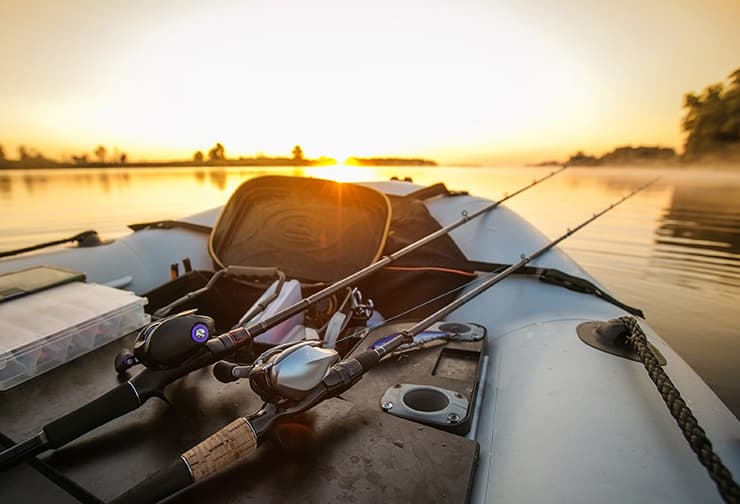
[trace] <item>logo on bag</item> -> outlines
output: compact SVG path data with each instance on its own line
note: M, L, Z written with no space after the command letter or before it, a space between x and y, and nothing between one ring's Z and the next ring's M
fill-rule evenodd
M196 343L201 343L207 340L209 335L208 329L205 324L200 323L192 327L191 333L191 337Z

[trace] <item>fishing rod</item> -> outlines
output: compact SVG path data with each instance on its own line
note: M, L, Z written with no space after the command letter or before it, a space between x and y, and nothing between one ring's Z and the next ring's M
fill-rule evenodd
M140 331L134 347L135 355L146 368L132 378L77 409L45 425L37 434L0 452L0 469L6 469L25 459L39 454L49 449L57 449L92 430L141 406L152 397L164 398L165 387L193 371L215 363L236 351L251 346L253 338L345 288L350 286L401 258L475 218L496 208L506 201L565 170L567 164L498 200L471 213L463 210L461 218L388 255L259 322L235 328L214 338L215 322L208 317L185 312L154 322Z
M655 179L635 190L534 252L526 256L522 253L521 260L498 273L492 274L478 285L424 319L379 345L374 345L353 357L341 361L336 350L318 347L319 342L299 342L280 350L269 350L257 359L248 376L251 388L266 402L257 412L237 419L184 453L166 468L154 474L139 484L113 500L110 504L151 503L158 502L251 454L267 439L271 429L276 423L304 412L327 399L338 396L356 383L384 357L437 322L554 247L568 237L655 182Z

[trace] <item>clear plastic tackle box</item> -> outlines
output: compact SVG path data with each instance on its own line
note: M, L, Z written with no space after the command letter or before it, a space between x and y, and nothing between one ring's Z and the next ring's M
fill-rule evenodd
M147 300L130 292L92 283L74 282L8 301L0 304L0 390L6 390L52 369L143 326L150 321L150 316L143 311Z

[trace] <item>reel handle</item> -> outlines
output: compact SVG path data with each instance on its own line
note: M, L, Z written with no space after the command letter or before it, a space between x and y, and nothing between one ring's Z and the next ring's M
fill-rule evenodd
M225 361L218 361L213 368L213 374L216 379L224 383L234 382L242 378L248 377L252 367L251 365L239 365Z

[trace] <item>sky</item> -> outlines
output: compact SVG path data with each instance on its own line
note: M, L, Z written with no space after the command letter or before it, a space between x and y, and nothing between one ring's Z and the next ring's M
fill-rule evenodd
M448 164L508 164L566 158L579 149L598 155L620 145L660 145L681 149L683 137L680 127L684 94L724 80L740 63L740 0L577 0L569 1L389 0L235 1L0 0L0 144L11 159L22 144L54 158L92 152L98 144L127 153L130 160L184 159L221 141L228 157L289 154L297 143L309 157L385 156L424 157Z

